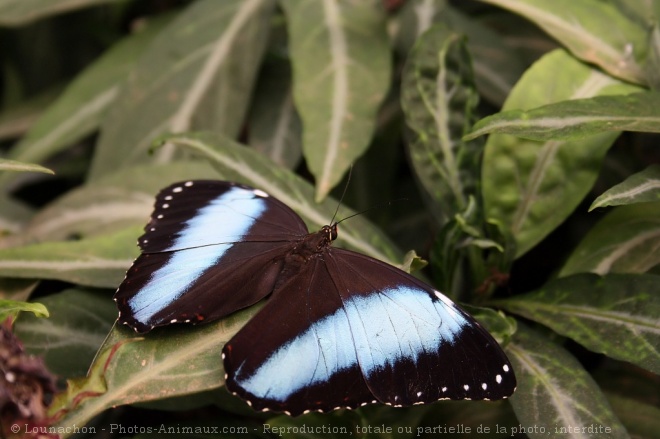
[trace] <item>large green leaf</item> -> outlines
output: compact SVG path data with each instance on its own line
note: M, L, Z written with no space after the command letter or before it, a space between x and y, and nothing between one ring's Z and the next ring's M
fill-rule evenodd
M510 400L520 424L516 433L526 433L531 439L539 439L567 437L584 438L589 437L628 438L627 431L613 413L599 387L579 362L569 353L561 347L523 325L519 325L518 330L512 342L507 345L506 351L518 378L518 388ZM515 432L505 431L510 436Z
M377 111L389 86L391 63L386 27L385 12L377 1L344 2L336 0L283 0L281 4L286 14L294 79L294 100L303 123L303 151L308 166L316 179L316 200L321 201L341 179L352 163L365 152L374 133Z
M49 107L62 91L57 85L35 96L4 107L0 104L2 110L0 113L0 140L14 139L19 137L24 134L41 115L45 109Z
M420 37L407 63L402 80L402 104L408 125L414 132L414 139L409 144L411 160L418 178L428 194L437 216L441 223L466 209L469 196L475 192L481 142L463 142L461 138L470 126L478 99L473 79L471 61L462 36L438 24Z
M120 87L139 56L157 33L161 31L168 19L151 20L146 27L135 34L127 37L116 44L74 79L51 106L46 110L30 129L28 133L10 151L10 158L17 160L35 162L39 163L97 129L107 109L114 101Z
M582 274L559 279L551 282L535 292L497 302L505 309L546 325L558 333L571 338L592 351L601 353L617 359L633 363L656 373L660 373L660 288L660 276L642 275L611 274L601 277L591 274Z
M72 289L38 299L50 312L50 317L46 319L28 315L22 315L15 324L15 331L29 353L43 357L50 371L62 377L71 378L85 375L98 349L102 344L117 317L117 309L109 291L91 291Z
M611 3L598 0L582 0L578 2L571 0L480 0L480 1L500 6L525 17L536 24L569 49L574 55L583 60L597 65L612 75L634 83L645 84L646 80L641 61L646 52L646 29L624 15Z
M660 93L647 92L620 96L602 96L586 99L563 101L530 110L513 110L500 113L480 120L465 139L469 140L488 133L502 133L539 141L566 139L577 139L609 131L623 131L660 132Z
M0 25L19 26L51 15L58 14L77 9L105 3L117 2L121 0L15 0L0 0Z
M302 157L302 124L293 102L292 87L291 67L288 61L278 58L265 63L259 76L249 116L249 144L258 151L267 156L274 162L281 166L294 170Z
M329 198L318 204L313 201L313 189L309 183L290 171L276 166L265 157L226 138L206 133L191 133L165 137L166 141L196 152L208 158L224 178L254 186L263 190L286 204L298 213L312 230L317 230L330 222L338 205L336 200ZM379 231L362 216L357 216L341 224L338 241L360 252L393 264L401 262L402 255L386 235ZM354 212L341 206L337 218L346 218Z
M105 409L119 405L150 401L214 389L224 385L224 374L220 353L223 346L240 328L244 322L255 313L258 307L252 307L223 320L197 328L185 327L171 327L152 331L147 337L142 337L123 327L114 328L99 351L87 377L69 384L68 393L60 395L51 408L51 412L60 414L58 426L84 425Z
M171 183L191 179L218 178L218 173L207 163L200 161L181 161L159 165L149 164L123 168L100 179L73 189L40 210L27 224L21 232L5 240L7 245L16 246L37 242L65 240L73 238L86 238L115 232L130 226L142 226L147 223L154 204L155 195L164 187Z
M623 182L611 188L599 196L590 206L589 211L601 207L626 205L638 203L642 203L660 201L660 165L651 165L643 171L630 176Z
M484 155L482 170L482 190L487 217L500 223L516 240L517 256L524 254L566 219L588 192L597 178L603 158L618 133L604 133L574 141L550 140L543 142L522 139L508 135L496 134L489 136ZM557 50L543 57L528 70L518 83L505 103L504 110L533 108L539 105L571 99L578 99L601 95L629 93L638 89L601 73L576 60L562 50Z
M267 41L268 24L274 8L274 0L228 0L221 2L214 0L204 0L195 2L159 34L140 59L120 93L113 108L104 122L92 165L91 177L96 178L124 165L147 161L168 162L171 158L172 148L162 148L156 157L150 157L147 152L154 137L167 132L179 132L191 129L205 129L224 133L231 137L239 133L263 51Z
M0 276L20 278L49 279L56 279L88 286L115 288L122 280L126 271L138 253L136 241L141 232L141 227L132 227L115 233L78 241L51 242L29 245L22 247L0 249Z
M586 235L572 253L560 271L559 276L566 276L579 273L590 272L602 275L608 273L645 273L660 264L660 254L657 250L660 246L660 202L654 202L618 207L597 223Z

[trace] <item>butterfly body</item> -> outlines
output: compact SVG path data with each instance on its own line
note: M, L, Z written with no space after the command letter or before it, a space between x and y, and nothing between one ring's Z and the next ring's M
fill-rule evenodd
M487 331L445 296L412 276L374 258L331 246L338 234L336 223L310 234L298 215L278 200L257 189L226 182L194 181L172 185L160 192L152 218L139 242L142 252L115 295L120 312L119 320L141 333L158 326L181 322L197 323L219 319L270 296L263 308L225 345L222 352L228 389L250 403L256 410L273 410L296 415L314 410L325 411L344 407L353 408L376 401L404 407L444 399L503 399L515 390L515 378L508 359Z

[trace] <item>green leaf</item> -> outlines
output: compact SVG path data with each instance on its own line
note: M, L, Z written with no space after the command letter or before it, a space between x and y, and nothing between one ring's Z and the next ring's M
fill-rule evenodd
M657 250L660 245L660 202L618 207L598 222L586 235L572 253L562 268L559 275L561 277L579 273L590 272L602 275L610 272L619 273L645 273L660 264L660 254Z
M611 405L615 412L627 429L632 438L652 438L660 429L660 408L649 404L645 404L630 398L622 397L608 393L607 397Z
M589 212L600 207L626 205L651 202L660 201L660 165L651 165L643 171L629 176L626 180L619 184L614 186L602 194L593 202L589 208Z
M20 26L55 14L59 14L76 9L107 3L117 2L121 0L78 0L74 1L68 0L0 0L0 25L9 26Z
M17 233L22 229L33 213L31 209L25 205L15 200L11 197L5 194L0 191L0 248L4 247L5 245L4 239L6 235Z
M274 8L274 0L227 0L219 3L215 0L201 0L193 3L156 37L137 63L103 124L90 175L93 179L128 164L133 165L144 161L169 162L173 151L171 147L161 149L157 157L150 157L147 152L154 138L166 132L180 132L192 129L204 129L225 133L232 138L239 133L263 51L267 41L268 24Z
M42 114L45 109L49 107L61 92L61 88L56 86L37 95L15 104L6 108L2 108L0 115L0 140L4 140L17 138L24 134Z
M147 26L135 34L125 38L111 48L75 78L58 98L40 117L16 146L10 150L10 158L23 161L40 162L64 149L97 129L106 111L114 101L120 87L139 56L147 45L170 19L149 20Z
M109 291L91 291L76 289L71 289L39 299L50 311L50 319L40 319L30 315L22 315L17 321L14 327L15 331L29 353L42 357L50 371L62 377L71 378L85 375L98 349L102 344L117 317L117 309Z
M51 408L51 412L66 412L56 425L64 427L75 425L84 425L100 412L114 406L150 401L214 389L224 385L224 375L220 353L223 346L260 307L256 306L235 314L221 321L198 327L171 327L152 331L148 336L142 337L123 327L115 327L101 348L85 379L72 383L67 394L56 400Z
M11 237L8 241L14 246L37 242L87 238L117 232L129 226L143 226L147 223L154 204L155 197L159 190L171 183L191 179L218 178L218 173L205 162L197 161L182 161L159 165L150 164L123 168L100 179L71 190L39 211L19 234Z
M49 312L46 306L41 303L31 303L27 302L3 299L0 299L0 322L4 322L9 317L16 318L21 311L31 312L37 317L41 319L45 317L49 317Z
M402 81L402 105L408 126L414 131L414 139L409 145L411 159L418 178L430 197L438 220L443 224L456 213L467 208L468 196L475 191L479 155L481 151L481 142L464 143L461 139L472 120L472 114L479 100L474 85L470 58L465 46L464 37L438 24L420 37L406 65Z
M342 2L335 0L283 0L281 4L286 15L294 77L294 100L303 123L303 151L309 168L316 179L316 201L322 200L341 179L352 163L365 152L374 133L377 111L389 87L391 63L385 12L375 0L356 2Z
M633 83L646 84L646 78L640 62L643 58L647 48L646 29L624 15L612 4L598 0L582 0L578 2L571 0L480 0L480 1L500 6L525 17L540 27L566 47L577 57L589 63L595 64L612 75Z
M23 247L0 249L0 276L20 278L55 279L88 286L115 288L122 280L126 271L138 253L136 242L137 238L141 233L141 227L132 227L115 233L78 241L51 242L29 245Z
M527 140L501 134L490 135L484 153L482 171L482 188L486 217L501 224L516 240L516 256L520 257L533 247L567 218L591 188L597 177L605 154L619 133L604 133L575 141L553 140L542 142ZM630 93L638 89L607 76L579 62L563 51L557 50L543 57L528 70L518 83L507 100L503 110L533 108L545 103L603 95Z
M313 189L308 182L290 171L276 166L265 157L228 139L208 133L190 133L164 137L163 140L205 156L224 178L254 186L263 190L286 204L299 214L311 229L317 230L324 225L329 223L338 205L338 201L328 198L318 205L313 200ZM342 224L338 241L360 252L395 265L402 259L400 253L386 235L379 231L362 216L358 216ZM354 212L341 206L337 217L346 218Z
M505 38L486 25L460 12L456 9L449 7L438 17L445 22L453 29L464 34L467 38L467 47L471 57L475 83L480 96L500 107L504 102L517 81L525 71L525 65L521 55L516 47L508 42Z
M280 59L268 61L263 67L257 82L254 99L249 116L249 144L258 151L265 155L279 165L293 170L299 163L302 156L302 124L293 102L291 78L291 67L287 61Z
M621 96L601 96L592 98L563 101L526 111L516 110L502 112L479 121L464 139L470 140L489 133L502 133L539 141L579 139L608 131L621 131L660 132L660 115L657 110L660 106L660 93L646 92Z
M507 345L506 352L514 367L518 381L518 388L510 400L519 421L519 432L525 433L532 439L539 439L551 437L602 437L627 439L628 435L625 428L612 412L598 386L577 360L564 349L523 325L519 326L513 341ZM582 434L582 429L597 428L595 432L586 429ZM569 433L568 428L574 429Z
M0 171L29 172L38 172L50 174L54 174L54 172L49 169L36 164L26 163L18 161L0 158Z
M656 20L649 35L649 53L645 67L648 82L651 89L657 92L660 91L660 26L658 23L660 17L656 17Z
M546 325L559 334L569 337L592 351L602 353L616 359L627 361L656 373L660 373L660 287L660 277L652 275L609 274L602 277L591 274L581 274L552 281L537 291L511 299L498 301L499 305L509 311Z

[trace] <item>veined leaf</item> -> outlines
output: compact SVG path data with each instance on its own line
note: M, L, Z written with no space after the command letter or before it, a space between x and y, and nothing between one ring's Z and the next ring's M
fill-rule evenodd
M291 68L287 60L277 59L266 62L259 77L252 107L249 116L249 144L255 149L268 157L277 164L293 170L299 163L302 156L302 124L294 104L292 90Z
M655 18L655 22L649 35L649 53L645 67L648 82L651 89L657 92L660 91L660 7L656 2L656 8L658 8L657 16Z
M486 145L482 168L482 190L487 218L500 222L516 240L516 257L523 255L566 219L592 187L598 175L603 157L617 136L617 132L609 132L574 141L563 140L533 141L502 134L490 135ZM503 110L533 108L545 103L603 95L630 93L639 89L603 74L574 59L562 50L556 50L543 57L528 70L518 83L507 100Z
M27 314L20 317L13 328L29 353L41 356L50 370L60 376L71 378L85 375L98 349L102 344L117 317L117 309L109 291L90 291L74 289L44 297L39 300L50 310L50 319L41 319Z
M115 99L121 84L126 78L138 57L168 20L160 18L149 22L145 28L117 43L79 75L41 116L17 145L10 150L10 158L23 161L40 162L56 153L97 129L106 110Z
M625 428L614 414L597 384L577 360L566 350L523 325L519 325L513 341L507 345L505 350L514 367L518 382L518 387L510 400L520 424L527 436L533 439L539 439L551 437L595 437L604 436L625 439L629 437Z
M559 275L563 277L573 274L590 272L602 275L609 273L645 273L660 264L660 212L660 202L654 202L618 207L597 223L582 240L566 262Z
M23 135L52 103L58 97L61 92L61 87L55 86L35 96L9 106L0 112L0 140L14 139Z
M171 183L191 179L218 178L218 173L207 163L200 161L181 161L159 165L150 164L123 168L100 179L71 190L39 211L21 232L4 240L7 246L23 245L36 242L66 240L74 237L78 239L113 233L130 226L143 226L147 223L154 204L155 197L159 190Z
M136 241L141 232L141 227L132 227L113 234L78 241L50 242L14 248L0 249L0 276L20 278L49 279L56 279L88 286L115 288L122 280L126 271L138 253Z
M478 157L481 151L481 142L462 142L461 138L472 121L472 114L478 100L472 74L470 57L466 50L463 36L448 30L445 26L437 25L421 36L412 53L404 71L402 91L402 104L408 126L415 132L414 139L409 145L412 162L418 177L431 199L440 223L444 223L455 214L467 208L468 197L475 192Z
M266 35L275 0L228 0L221 2L214 0L201 0L193 3L175 20L163 30L141 57L121 91L113 108L104 122L91 169L91 178L95 179L126 164L133 165L144 161L169 162L173 151L171 147L161 149L155 158L146 154L154 138L166 132L178 132L194 129L212 130L233 137L239 132L263 50L267 41Z
M660 132L660 93L647 92L615 96L600 96L592 98L563 101L526 111L516 110L502 112L479 121L465 138L469 140L488 133L502 133L539 141L579 139L588 136L609 131L623 131Z
M0 249L4 246L4 240L6 236L14 233L18 233L25 225L33 213L32 210L23 204L18 202L7 195L0 193Z
M627 361L656 373L660 373L660 283L660 276L644 275L611 274L601 277L591 274L581 274L552 281L537 291L512 299L497 301L504 309L545 325L562 335L569 337L592 351L601 353L620 360Z
M626 205L638 203L643 203L656 201L660 201L660 165L651 165L643 171L630 176L623 182L611 188L599 196L592 204L588 210L591 211L600 207Z
M631 438L652 438L660 429L660 409L656 405L646 404L630 397L623 397L614 394L608 393L607 398L619 419L626 426Z
M439 17L453 29L464 34L467 38L467 46L472 62L472 68L474 72L474 80L480 96L500 106L504 103L515 84L525 71L525 64L517 48L508 43L504 37L479 21L463 14L454 8L450 7Z
M49 169L36 164L27 163L19 161L13 160L4 159L0 158L0 171L28 172L38 172L50 174L54 174L54 172Z
M317 230L330 221L338 205L337 201L329 198L318 204L313 201L313 189L309 183L290 171L276 166L264 156L229 139L206 133L191 133L168 136L163 140L193 151L209 159L210 163L227 179L251 185L261 189L283 202L299 214L311 230ZM379 231L361 215L342 225L338 241L347 245L356 250L395 265L401 261L401 254L385 234ZM341 205L338 217L344 218L354 213Z
M365 152L374 133L377 111L389 86L391 64L384 9L376 1L342 2L335 0L282 0L282 5L286 14L294 79L294 100L303 123L303 152L309 168L316 179L316 201L322 200L341 179L352 163Z
M116 2L120 0L77 0L73 1L69 0L0 0L0 25L11 26L19 26L51 15L58 14L77 9L105 3Z
M646 29L624 15L612 4L598 0L582 0L578 2L570 0L479 0L481 1L503 7L532 21L565 46L577 57L589 63L595 64L614 76L634 83L645 84L646 80L640 61L645 54L647 45L646 36Z
M223 346L260 307L252 306L223 320L199 327L171 327L150 333L148 337L140 337L125 327L114 327L101 348L86 378L70 384L68 392L56 400L51 407L51 413L63 415L58 422L58 426L84 425L105 409L119 405L150 401L214 389L224 385L224 373L219 352Z

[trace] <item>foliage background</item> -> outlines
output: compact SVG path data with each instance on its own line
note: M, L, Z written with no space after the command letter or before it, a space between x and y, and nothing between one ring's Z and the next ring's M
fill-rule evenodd
M660 315L660 173L657 144L660 127L660 7L652 0L516 0L448 1L233 0L159 1L103 0L0 0L0 231L0 313L17 318L14 328L29 352L41 355L63 389L49 408L53 426L249 426L254 436L268 436L261 426L345 426L359 437L391 437L384 432L356 430L356 426L391 426L397 437L413 437L419 428L443 426L491 427L486 436L503 437L522 430L530 437L567 437L557 428L580 427L570 436L597 437L588 427L611 427L610 437L652 437L659 431ZM141 337L113 325L117 314L111 296L137 252L135 241L150 213L154 193L171 182L194 178L228 179L260 187L294 208L314 230L330 220L352 163L352 177L339 217L380 205L343 224L340 244L407 268L419 261L401 251L414 249L430 262L423 275L450 297L475 306L469 308L499 338L514 364L520 387L508 402L445 402L403 410L379 406L297 418L255 413L224 391L220 348L256 310L248 309L217 323L196 328L166 328ZM110 437L155 437L132 431L111 431Z

